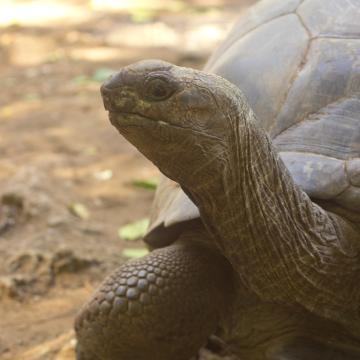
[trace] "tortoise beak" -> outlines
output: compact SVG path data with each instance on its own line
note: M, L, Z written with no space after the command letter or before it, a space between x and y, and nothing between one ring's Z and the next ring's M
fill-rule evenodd
M103 84L100 89L101 95L102 97L105 110L110 111L111 111L111 93Z
M123 70L120 70L119 72L113 75L103 83L100 89L104 105L105 110L116 113L123 112L131 112L135 105L135 99L133 93L132 85L134 84L134 79L131 79L132 76L128 74Z
M122 71L119 71L119 72L110 76L102 85L100 89L101 94L103 101L105 110L111 112L115 110L114 98L115 98L117 93L119 95L120 91L122 86L123 86L122 81Z

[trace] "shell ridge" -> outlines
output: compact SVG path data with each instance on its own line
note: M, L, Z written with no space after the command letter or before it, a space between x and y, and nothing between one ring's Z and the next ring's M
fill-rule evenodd
M278 134L272 134L273 128L276 127L277 121L278 118L282 111L283 107L285 104L288 98L290 92L297 78L299 77L300 73L303 69L308 61L308 56L310 51L312 40L311 34L308 29L304 24L300 16L299 16L296 11L295 14L299 20L299 22L303 28L304 28L307 33L309 37L308 43L302 58L298 66L294 71L293 75L290 81L288 88L280 105L279 106L277 113L276 120L271 123L273 124L269 130L269 132L273 138L280 134L282 131Z
M225 41L225 43L217 48L205 65L204 70L206 71L213 66L216 60L218 60L218 56L220 53L224 53L230 49L237 41L243 38L260 27L278 19L295 13L299 7L305 0L300 0L299 4L291 11L280 12L280 13L269 18L264 21L258 23L251 27L243 33L242 33L240 37L234 33L237 28L238 21L234 24L228 36L229 42ZM259 17L254 15L256 9L252 8L244 14L249 13L252 20Z

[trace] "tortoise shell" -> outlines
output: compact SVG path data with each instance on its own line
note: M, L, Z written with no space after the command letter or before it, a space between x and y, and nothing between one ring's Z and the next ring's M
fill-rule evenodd
M239 87L246 96L259 121L272 139L282 159L298 185L315 201L327 201L357 214L360 210L360 0L265 0L258 3L242 16L224 41L207 62L204 70L220 75ZM186 222L199 217L198 209L183 192L179 185L163 176L156 193L148 236L156 229L160 231L175 224Z

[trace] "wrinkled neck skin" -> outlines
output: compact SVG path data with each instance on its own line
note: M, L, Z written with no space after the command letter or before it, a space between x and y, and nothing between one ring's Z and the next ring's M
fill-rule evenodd
M311 201L307 195L295 185L291 177L265 133L259 126L251 109L241 103L236 110L229 110L228 116L232 129L223 149L224 154L216 154L210 179L209 172L201 174L201 169L197 175L179 182L199 208L206 227L214 236L214 241L233 266L245 286L251 291L256 293L262 300L302 306L320 316L339 322L347 327L354 326L357 333L359 326L358 306L360 298L360 292L358 287L360 264L358 255L360 242L360 235L345 221L329 214Z

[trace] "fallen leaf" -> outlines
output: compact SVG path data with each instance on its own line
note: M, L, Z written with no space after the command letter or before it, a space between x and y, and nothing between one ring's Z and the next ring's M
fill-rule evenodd
M76 202L69 205L69 209L72 214L84 220L88 219L90 217L90 213L86 206L85 205L81 203Z
M145 218L128 224L122 227L118 230L118 236L123 239L129 241L137 240L144 236L148 227L149 223L149 218Z
M36 93L29 93L24 96L24 100L28 101L32 101L39 100L39 95Z
M72 79L72 83L76 84L77 85L81 85L88 84L90 81L89 77L85 75L79 75L77 76Z
M136 187L143 188L151 190L156 190L159 180L157 177L153 177L155 178L141 179L136 179L131 182L132 185Z
M124 248L121 255L127 258L139 258L144 256L148 254L149 252L149 250L145 248Z

